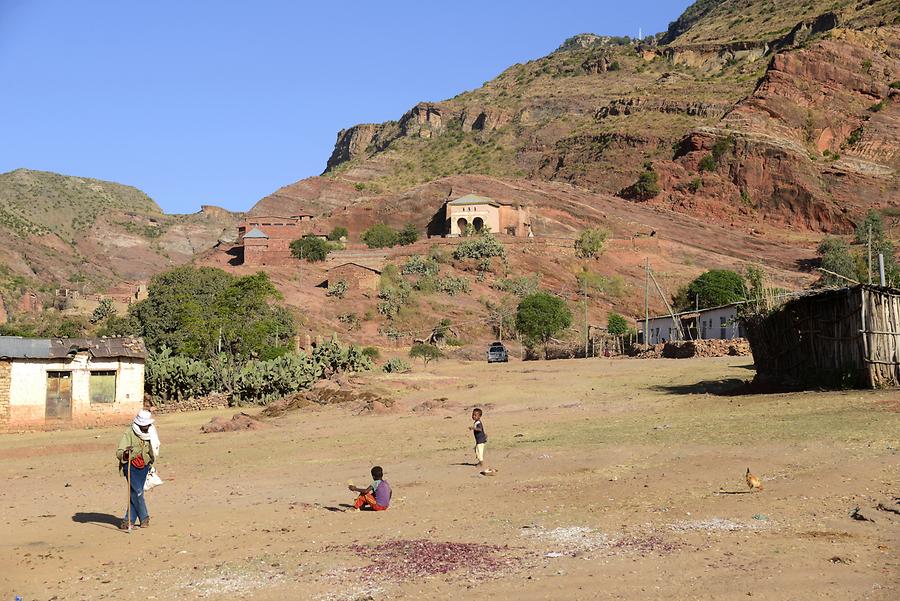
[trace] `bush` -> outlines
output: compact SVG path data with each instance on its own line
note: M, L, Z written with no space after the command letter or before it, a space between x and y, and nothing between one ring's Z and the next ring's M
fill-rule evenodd
M116 312L113 307L111 299L105 298L100 301L98 305L94 310L90 319L91 324L96 324L110 316L115 314Z
M629 331L628 322L625 317L617 313L611 312L607 315L607 330L609 334L616 335L624 335Z
M604 227L596 227L583 230L575 242L576 255L582 258L593 258L599 256L603 251L607 240L611 234L610 230Z
M472 259L481 259L495 257L506 257L506 251L502 244L490 233L483 233L466 240L454 249L453 256L455 260Z
M360 323L359 317L353 312L343 313L337 316L338 321L344 324L351 330L357 329L359 327Z
M449 275L437 279L437 290L453 296L459 293L466 293L470 292L471 288L470 282L466 278Z
M362 241L370 248L389 248L398 244L398 233L389 226L379 222L363 232L361 236Z
M623 276L616 275L608 277L584 269L576 275L579 288L583 293L590 293L590 291L594 291L614 297L620 297L624 295L625 291L625 282Z
M324 261L331 249L328 242L318 237L312 236L305 236L305 237L292 241L290 247L292 256L299 259L304 259L309 262L317 262Z
M621 69L621 64L617 61L612 61L608 67L609 72L610 71L617 71Z
M537 290L540 282L540 275L536 274L532 276L521 276L513 278L504 278L495 282L492 286L497 289L515 295L513 296L524 297Z
M403 359L394 357L385 363L382 368L383 372L388 373L406 373L412 370L410 364Z
M521 334L531 343L540 342L546 345L550 338L571 325L572 315L565 301L560 298L542 291L530 294L519 303L516 315L516 329Z
M397 235L397 243L406 246L414 243L420 238L416 226L411 223L407 223L400 231Z
M378 312L390 319L396 317L400 310L409 299L412 292L411 286L406 281L401 281L397 286L383 286L379 293L379 297Z
M700 161L699 165L699 169L701 172L706 171L715 171L717 164L712 154L706 154Z
M886 101L882 100L877 103L873 105L868 108L868 111L873 112L879 112L883 110L885 106L885 102Z
M373 346L366 346L361 349L362 354L368 357L373 361L379 359L381 356L379 349Z
M438 264L442 264L447 263L448 259L446 251L438 245L435 244L430 247L429 252L429 259L434 262Z
M643 201L653 198L659 194L661 190L658 181L658 177L655 171L649 169L642 172L639 176L638 181L631 186L622 191L621 195L626 198Z
M688 185L688 189L695 194L702 188L702 180L699 176L690 181Z
M328 289L326 293L326 296L342 299L345 295L348 289L348 283L344 280L339 280L335 282L329 282Z
M410 359L421 358L426 367L430 361L440 359L444 357L442 351L435 346L429 344L417 343L412 346L409 352Z
M328 240L336 242L346 238L350 235L347 228L342 226L336 226L327 236Z
M412 255L406 262L401 269L401 273L405 275L431 275L438 273L438 263L431 258L427 259L421 255Z

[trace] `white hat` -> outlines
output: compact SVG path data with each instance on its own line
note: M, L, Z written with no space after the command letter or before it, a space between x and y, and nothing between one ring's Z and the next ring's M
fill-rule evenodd
M155 421L152 417L150 411L145 409L140 411L134 418L134 424L140 427L152 425Z

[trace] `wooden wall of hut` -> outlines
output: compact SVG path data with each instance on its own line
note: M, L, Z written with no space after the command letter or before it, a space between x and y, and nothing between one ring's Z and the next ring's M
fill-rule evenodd
M870 286L859 286L862 301L862 339L864 344L865 362L868 368L868 386L875 388L894 387L900 385L900 291Z
M900 290L859 284L854 287L821 291L793 299L770 313L745 317L744 322L757 370L757 381L791 387L814 388L880 388L900 386Z

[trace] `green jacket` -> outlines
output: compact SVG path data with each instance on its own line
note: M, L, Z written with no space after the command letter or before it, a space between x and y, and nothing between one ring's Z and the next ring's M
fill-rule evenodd
M123 456L126 449L132 449L131 456L132 459L138 455L143 457L145 465L151 465L155 460L151 446L150 441L145 441L139 438L130 427L123 435L116 451L116 455L121 465L125 463Z

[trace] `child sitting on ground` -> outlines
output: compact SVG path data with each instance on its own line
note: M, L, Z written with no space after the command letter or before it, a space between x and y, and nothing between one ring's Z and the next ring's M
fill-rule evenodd
M383 469L379 466L374 466L371 470L371 474L373 479L373 483L365 489L349 484L349 490L359 493L354 505L355 511L367 506L375 511L383 511L388 509L390 503L392 492L389 483L383 479Z

